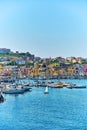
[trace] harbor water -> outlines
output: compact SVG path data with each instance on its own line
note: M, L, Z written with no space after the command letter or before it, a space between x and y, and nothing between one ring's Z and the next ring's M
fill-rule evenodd
M0 105L0 130L87 130L87 88L85 89L76 89L60 88L62 89L54 88L49 88L49 94L44 94L45 89L44 87L40 88L42 87L37 88L33 87L31 92L27 92L23 94L17 95L3 95L6 100L2 103ZM74 83L83 84L87 85L87 80L63 80L61 81L66 81Z

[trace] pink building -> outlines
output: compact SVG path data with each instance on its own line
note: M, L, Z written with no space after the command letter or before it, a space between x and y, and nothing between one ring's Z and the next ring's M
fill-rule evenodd
M24 75L28 75L28 68L24 67L26 68L23 68L23 73Z
M83 72L84 76L87 76L87 65L86 63L83 67Z

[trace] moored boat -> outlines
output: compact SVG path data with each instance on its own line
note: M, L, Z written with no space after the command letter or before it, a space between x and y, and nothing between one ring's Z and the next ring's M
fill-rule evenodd
M21 88L11 88L3 90L3 93L6 94L20 94L24 93L24 90Z
M25 92L30 90L31 88L25 86L19 85L15 85L17 86L12 87L14 86L6 86L4 90L2 92L6 94L23 94Z
M76 89L80 88L78 89L82 88L80 89L85 88L86 88L86 85L77 85L73 88L78 88Z
M86 88L86 85L79 85L71 84L67 86L67 88L74 89L82 89Z

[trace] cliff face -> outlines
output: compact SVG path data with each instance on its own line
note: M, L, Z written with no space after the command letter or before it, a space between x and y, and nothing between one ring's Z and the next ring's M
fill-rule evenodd
M0 98L0 103L4 102L4 98L1 93Z

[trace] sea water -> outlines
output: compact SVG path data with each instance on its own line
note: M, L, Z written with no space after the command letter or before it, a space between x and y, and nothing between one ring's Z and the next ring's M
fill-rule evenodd
M3 95L6 100L5 101L5 102L0 104L0 130L87 130L87 89L72 89L62 88L64 89L49 88L49 94L44 94L45 88L37 88L33 87L31 92L28 92L21 95ZM74 83L87 84L87 80L80 80L78 83L78 80L62 80L65 81L72 82Z

